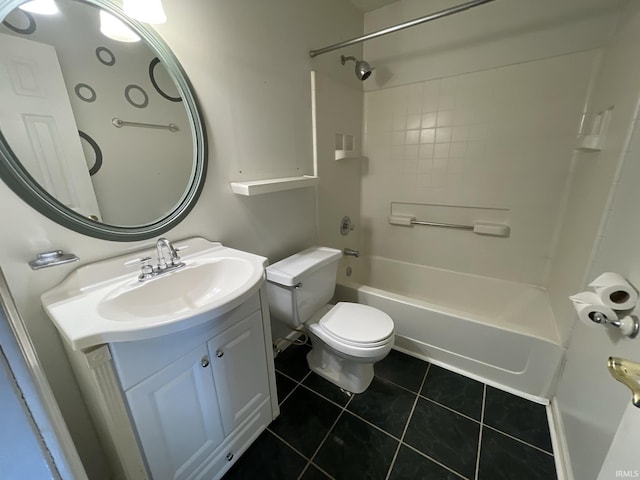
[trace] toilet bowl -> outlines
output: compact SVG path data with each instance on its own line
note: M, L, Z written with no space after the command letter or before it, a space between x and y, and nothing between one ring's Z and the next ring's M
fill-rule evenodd
M353 393L362 393L370 384L374 375L374 364L387 356L394 343L394 326L391 318L379 310L369 306L352 303L339 302L316 322L309 322L306 329L311 338L313 348L307 355L307 361L311 370L338 386ZM376 332L375 336L370 334Z
M295 329L304 328L311 338L312 349L306 357L311 370L339 387L354 393L362 393L370 384L374 375L374 364L384 358L392 348L394 340L394 325L392 319L382 311L369 306L346 302L340 302L335 305L327 304L334 292L338 261L341 256L341 251L324 247L313 247L267 267L267 288L271 315L274 320L282 322Z

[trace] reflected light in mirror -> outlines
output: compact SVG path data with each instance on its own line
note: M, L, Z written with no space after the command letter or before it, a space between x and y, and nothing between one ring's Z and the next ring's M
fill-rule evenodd
M142 39L120 20L106 11L102 10L100 12L100 32L109 38L117 41L130 43L139 41Z
M32 13L46 15L54 15L60 12L54 0L33 0L19 6L20 9Z
M162 5L161 0L123 0L123 9L126 14L139 21L151 24L160 24L165 23L167 19Z

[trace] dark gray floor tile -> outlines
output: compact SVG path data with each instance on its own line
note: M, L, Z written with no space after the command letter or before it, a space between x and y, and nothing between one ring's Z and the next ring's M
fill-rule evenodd
M340 413L341 409L307 389L298 387L281 406L281 414L268 428L281 437L303 454L310 458L316 450Z
M341 417L313 461L337 480L356 480L360 479L377 480L384 480L391 464L398 442L391 437L360 420L346 411Z
M313 371L305 380L303 384L318 393L342 406L346 405L349 400L350 396L335 385L316 374Z
M365 392L356 395L347 408L354 413L400 439L408 420L416 395L393 384L375 377L372 383Z
M277 389L278 403L281 403L291 391L295 388L297 384L293 381L276 371L276 383Z
M464 476L469 478L474 477L480 424L424 399L419 398L403 441Z
M323 472L313 465L309 465L309 466L303 475L302 474L301 480L331 480L329 476L325 475Z
M308 372L310 371L306 360L306 353L311 350L311 347L307 345L291 345L279 354L275 359L275 366L277 370L296 380L301 381Z
M552 447L548 425L546 410L544 406L491 387L487 386L485 405L484 423L533 445L552 453Z
M428 363L395 350L391 350L388 356L381 361L375 364L374 368L376 376L390 381L413 391L418 392L428 365Z
M479 480L553 480L557 479L554 461L552 456L531 447L484 426L482 436L479 470Z
M479 421L481 417L482 409L482 401L484 385L480 382L437 366L431 365L421 392L422 395Z
M421 479L436 480L459 480L462 478L409 448L403 445L400 449L392 470L389 480L417 480Z
M306 460L268 431L265 431L251 446L230 470L224 475L223 480L254 480L258 479L267 480L296 479L306 465Z

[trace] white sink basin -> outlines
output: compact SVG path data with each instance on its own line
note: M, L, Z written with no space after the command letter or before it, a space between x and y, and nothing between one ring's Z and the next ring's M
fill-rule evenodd
M83 266L71 273L64 281L41 296L43 307L62 335L74 350L110 342L139 340L158 336L189 328L235 308L254 294L264 282L264 269L267 263L267 258L232 249L198 237L174 243L176 247L189 246L189 251L181 258L187 266L157 276L143 282L138 281L139 268L123 265L133 259L147 256L156 257L155 248Z

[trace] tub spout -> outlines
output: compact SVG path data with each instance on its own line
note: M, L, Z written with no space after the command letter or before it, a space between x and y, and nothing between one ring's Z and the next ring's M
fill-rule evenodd
M343 254L346 256L352 256L356 258L360 257L359 256L359 251L348 248L344 248L343 250Z

